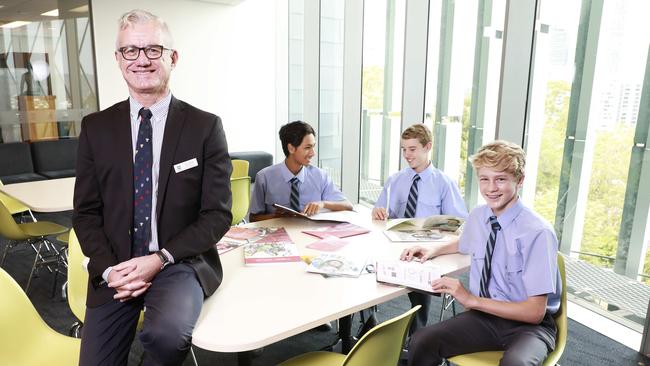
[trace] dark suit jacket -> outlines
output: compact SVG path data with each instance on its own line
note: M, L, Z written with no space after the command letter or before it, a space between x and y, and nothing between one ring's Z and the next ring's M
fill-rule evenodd
M170 252L176 262L184 261L194 268L206 296L211 295L221 283L222 271L215 245L229 228L232 220L231 207L230 175L232 169L221 119L172 97L166 124L161 152L158 191L157 212L158 238L159 246ZM87 306L94 307L112 300L115 290L99 284L104 269L131 258L133 214L133 153L128 100L116 104L103 111L88 115L83 120L79 141L74 200L73 226L79 239L83 253L90 258ZM197 158L198 166L176 173L173 165Z

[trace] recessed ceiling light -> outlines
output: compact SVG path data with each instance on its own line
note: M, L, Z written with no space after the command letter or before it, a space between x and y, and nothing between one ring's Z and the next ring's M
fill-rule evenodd
M59 15L59 10L57 9L52 10L41 14L43 16L58 17Z
M32 23L28 21L16 21L8 23L7 23L0 26L0 27L5 28L14 28L26 25L30 23Z
M88 5L85 5L75 8L69 10L70 12L81 13L86 13L90 10L89 9Z

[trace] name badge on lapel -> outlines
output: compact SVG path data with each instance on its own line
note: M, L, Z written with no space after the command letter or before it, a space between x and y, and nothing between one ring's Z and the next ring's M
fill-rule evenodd
M188 169L198 166L198 162L196 158L191 159L174 165L174 169L176 173L179 173Z

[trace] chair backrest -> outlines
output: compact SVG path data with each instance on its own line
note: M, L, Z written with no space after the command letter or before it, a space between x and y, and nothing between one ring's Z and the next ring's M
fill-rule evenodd
M78 363L80 340L64 336L51 329L42 319L24 292L8 273L0 268L0 292L2 296L0 303L0 348L0 365L39 365L43 364L54 365L72 365Z
M249 162L246 160L234 159L230 161L232 162L232 171L231 178L249 177Z
M370 365L377 366L388 365L393 366L398 364L404 341L415 312L422 306L418 305L401 315L386 321L376 326L369 331L360 339L347 356L343 364L345 366L363 366Z
M232 225L240 223L245 217L248 211L250 202L250 177L246 176L247 177L231 178L232 204L231 212L233 217L232 221Z
M27 173L33 173L34 171L32 157L29 143L25 142L15 142L13 143L8 143L0 144L0 176L6 176Z
M567 313L567 295L566 278L565 261L562 254L558 253L557 263L560 274L562 286L560 308L554 315L557 329L556 342L556 346L553 352L549 353L543 365L553 365L557 364L565 348L567 337L568 326Z
M20 228L3 202L4 201L0 201L0 236L10 240L25 240L29 238Z
M69 306L73 313L79 320L83 321L86 307L85 304L87 292L88 278L88 273L83 268L82 264L84 257L76 233L71 228L68 243L68 276L67 297Z
M78 144L78 138L71 138L69 139L63 139L44 141L36 141L31 143L32 155L35 172L44 172L62 170L75 169Z

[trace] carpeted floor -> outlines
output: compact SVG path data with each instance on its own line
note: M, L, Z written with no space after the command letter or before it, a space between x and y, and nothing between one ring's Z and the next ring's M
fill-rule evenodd
M576 322L569 320L569 333L567 345L560 363L562 365L650 365L649 360L638 353ZM76 321L61 293L60 286L63 282L60 277L55 298L50 297L53 285L54 276L42 269L38 277L33 280L29 296L39 313L52 328L62 333L67 334L71 324ZM320 349L332 343L336 337L334 331L324 333L312 330L266 347L261 355L253 360L253 365L273 365L299 354ZM3 268L15 278L23 287L26 282L29 270L34 257L31 248L20 246L11 250ZM195 349L199 365L236 366L237 362L237 354L217 353ZM407 296L403 296L379 306L378 317L381 322L407 310L410 306ZM70 213L38 215L38 220L48 220L70 226ZM137 365L142 355L141 345L135 341L129 359L129 365ZM430 319L438 319L440 300L434 299ZM354 318L355 332L359 325L358 318ZM183 365L194 365L189 357ZM0 249L4 250L5 240L0 240Z

